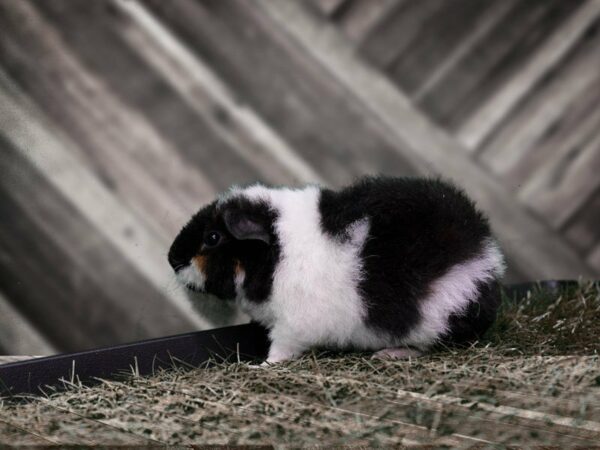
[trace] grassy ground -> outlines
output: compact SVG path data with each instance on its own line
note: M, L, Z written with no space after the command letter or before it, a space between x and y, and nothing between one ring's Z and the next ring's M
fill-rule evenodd
M296 361L260 369L244 363L191 370L169 370L147 378L134 377L121 382L104 381L96 387L77 387L23 404L4 404L0 409L0 437L4 442L82 444L267 444L297 446L302 445L381 445L390 444L473 447L538 445L589 448L600 443L600 286L588 283L561 293L535 292L521 302L505 298L499 319L484 341L468 349L441 349L428 356L402 361L370 360L369 355L312 353Z

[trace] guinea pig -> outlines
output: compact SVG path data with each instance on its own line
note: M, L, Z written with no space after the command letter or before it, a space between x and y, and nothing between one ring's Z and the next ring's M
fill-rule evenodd
M268 328L271 341L267 362L272 363L293 359L312 347L374 351L376 357L400 358L420 355L438 343L463 344L479 339L494 320L500 301L499 281L504 271L504 259L485 217L461 189L442 179L369 177L338 191L312 185L301 188L269 187L258 184L247 187L234 187L195 214L174 240L167 257L180 282L190 289L233 301L253 319Z

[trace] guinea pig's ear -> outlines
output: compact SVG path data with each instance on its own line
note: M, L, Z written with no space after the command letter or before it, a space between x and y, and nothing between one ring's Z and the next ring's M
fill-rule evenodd
M237 240L259 240L265 242L266 244L270 244L271 238L266 226L262 223L259 218L253 216L239 209L226 209L223 213L223 218L227 229Z

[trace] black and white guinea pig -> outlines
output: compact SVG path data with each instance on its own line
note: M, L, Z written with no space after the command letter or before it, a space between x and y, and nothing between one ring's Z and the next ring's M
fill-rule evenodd
M242 188L234 187L193 216L176 238L169 252L169 261L181 282L191 290L205 292L227 300L234 300L250 317L267 327L272 341L267 362L277 362L295 358L311 347L346 348L377 351L376 356L387 357L417 356L438 342L465 343L477 339L493 322L500 299L498 280L504 272L503 258L485 217L462 191L450 183L437 179L369 177L339 191L311 185L298 189L269 187L258 185Z

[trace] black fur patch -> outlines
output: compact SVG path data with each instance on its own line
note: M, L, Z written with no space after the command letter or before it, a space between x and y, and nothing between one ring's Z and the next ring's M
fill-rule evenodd
M249 240L235 241L234 253L246 275L243 286L246 298L251 301L258 302L263 302L271 295L274 271L280 256L280 244L274 228L277 214L266 202L251 201L243 197L234 197L221 206L220 211L231 209L246 215L262 225L270 237L270 244L257 240Z
M450 316L449 321L450 332L440 340L444 345L467 345L481 338L493 323L495 319L497 310L501 301L500 285L496 280L488 283L478 283L478 289L479 295L477 300L470 303L466 310L463 314L459 315L454 314Z
M199 254L203 239L206 230L214 220L216 202L213 202L206 206L193 216L177 235L169 250L168 257L169 263L174 269L189 264L192 258Z
M487 220L464 193L452 184L438 179L373 177L363 179L351 186L338 192L323 190L319 205L323 231L343 240L345 231L352 222L367 216L370 222L370 231L362 253L365 277L359 287L367 305L367 324L398 337L406 335L420 321L419 303L427 294L432 282L441 276L452 266L476 256L482 249L485 239L491 235Z

